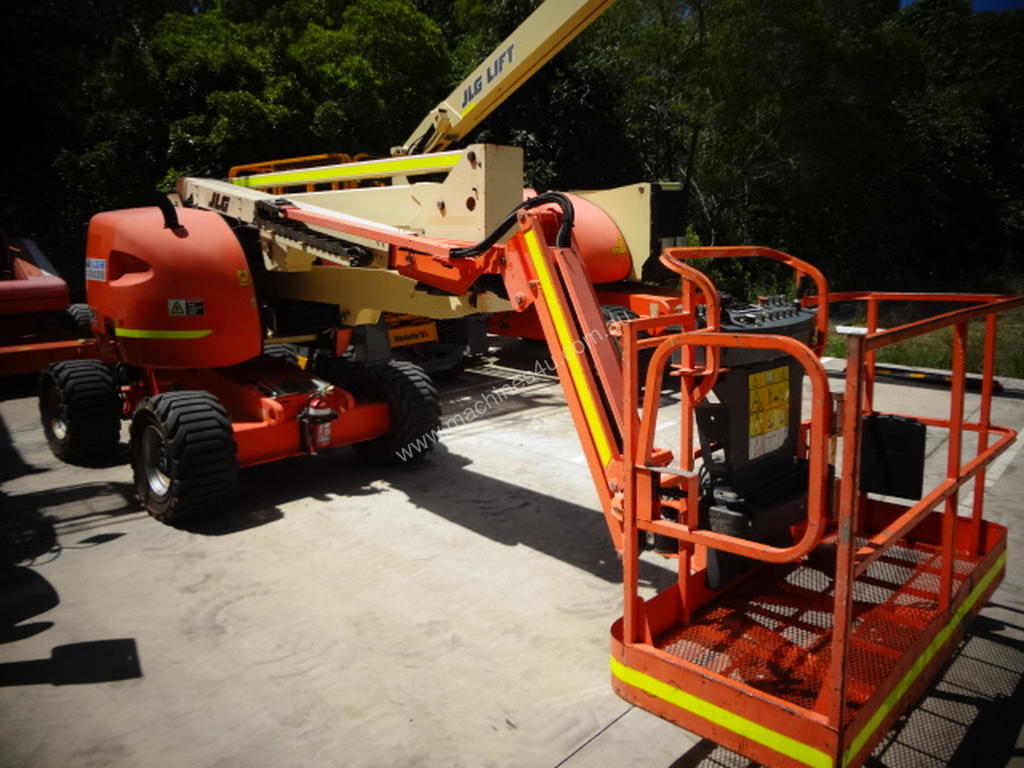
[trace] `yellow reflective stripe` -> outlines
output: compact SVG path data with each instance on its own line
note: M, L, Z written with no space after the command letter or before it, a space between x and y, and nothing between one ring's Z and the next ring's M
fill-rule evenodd
M211 334L213 330L157 330L137 329L123 328L119 327L115 329L115 336L130 338L157 339L196 339L205 337Z
M954 613L951 619L917 659L853 741L843 756L843 766L848 765L874 733L941 648L946 643L970 610L1005 565L1008 554L1004 551L985 575L975 586Z
M469 104L460 114L462 118L469 114L472 110L476 108L477 104L476 102Z
M585 375L577 353L573 349L573 339L564 313L556 292L553 281L537 237L533 230L528 230L525 234L525 240L539 280L543 296L551 315L563 356L568 366L570 375L603 467L611 460L612 453L609 440L601 421L593 394L588 387Z
M446 171L454 167L464 154L460 151L395 158L300 169L275 173L256 174L228 179L232 184L248 187L274 186L332 181L346 179L379 177L416 172Z
M623 682L677 707L779 753L813 768L832 768L833 759L824 752L734 713L655 678L626 666L611 656L611 673Z

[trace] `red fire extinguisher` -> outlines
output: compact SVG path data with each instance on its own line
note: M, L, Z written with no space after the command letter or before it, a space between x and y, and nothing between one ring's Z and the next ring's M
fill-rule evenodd
M302 425L302 440L304 450L311 454L316 454L319 450L330 446L332 434L331 424L338 416L337 411L332 408L327 396L329 391L325 388L311 394L299 418Z

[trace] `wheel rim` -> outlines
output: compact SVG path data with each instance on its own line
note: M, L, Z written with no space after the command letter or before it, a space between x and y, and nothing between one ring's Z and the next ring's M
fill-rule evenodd
M164 436L155 425L147 425L142 437L142 452L143 473L150 495L157 498L166 496L170 488L171 480L168 472L169 462Z
M68 429L66 420L63 415L63 409L59 391L55 388L50 390L48 401L49 420L48 421L50 430L56 440L62 441L66 438Z

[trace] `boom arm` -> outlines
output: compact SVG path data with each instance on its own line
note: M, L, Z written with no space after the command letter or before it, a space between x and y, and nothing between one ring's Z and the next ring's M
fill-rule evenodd
M392 155L419 154L440 151L463 138L512 94L549 60L584 30L612 4L615 0L548 0L539 7L475 69L472 73L429 113L403 145L393 148Z

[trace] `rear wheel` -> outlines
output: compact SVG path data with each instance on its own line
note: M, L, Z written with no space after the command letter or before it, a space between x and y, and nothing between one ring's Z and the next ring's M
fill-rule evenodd
M133 473L137 491L147 511L155 518L170 523L185 520L223 507L234 499L238 485L236 447L229 417L219 400L210 393L198 391L163 393L143 400L136 409L131 426L131 449Z
M638 318L637 314L628 308L620 305L601 305L600 310L615 349L617 354L621 359L622 351L621 332L619 327L621 323L630 321Z
M51 364L41 373L39 387L39 407L42 424L49 446L56 457L70 463L87 463L108 457L116 451L120 435L121 398L111 370L101 362L93 360L75 360Z
M305 368L304 360L308 360L308 354L302 354L305 350L299 345L288 343L265 345L263 355L266 357L282 360L301 368Z
M619 305L602 305L600 309L618 358L622 360L623 348L620 325L623 323L638 319L639 315L627 307ZM638 372L641 388L643 387L650 361L654 350L650 348L638 352ZM638 335L638 339L644 339L650 336L642 330Z
M92 338L92 310L88 304L71 304L66 311L67 315L81 338Z
M390 426L388 432L378 438L355 444L355 449L366 459L380 464L397 465L416 462L424 458L435 446L440 428L440 405L437 392L431 379L420 367L412 363L394 360L382 365L367 369L361 378L360 389L384 396L390 407Z

